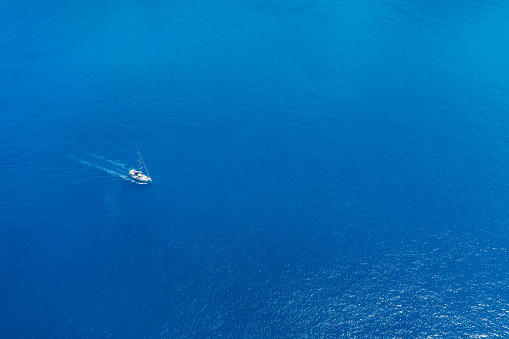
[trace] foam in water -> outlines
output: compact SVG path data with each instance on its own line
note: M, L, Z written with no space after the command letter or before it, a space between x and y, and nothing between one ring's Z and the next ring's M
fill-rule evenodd
M126 165L118 162L116 161L111 160L107 159L103 156L92 153L86 152L84 152L91 156L97 159L107 162L111 164L119 167L123 169L127 169Z
M142 183L134 180L130 178L130 177L119 172L113 169L109 168L81 159L76 158L71 156L71 158L80 163L87 166L93 167L106 172L107 173L111 175L116 176L130 182L138 184L145 184L147 183ZM102 156L89 153L86 153L94 157L94 158L102 160L110 164L113 164L124 169L126 169L126 165L118 163L114 161L107 159Z

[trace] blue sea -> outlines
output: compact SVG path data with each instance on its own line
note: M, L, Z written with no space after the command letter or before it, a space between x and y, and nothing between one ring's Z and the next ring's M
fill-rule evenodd
M244 0L237 1L117 0L100 1L6 0L0 2L0 209L0 338L509 338L509 5L506 1ZM128 171L137 166L137 143L154 183L140 185L129 178Z

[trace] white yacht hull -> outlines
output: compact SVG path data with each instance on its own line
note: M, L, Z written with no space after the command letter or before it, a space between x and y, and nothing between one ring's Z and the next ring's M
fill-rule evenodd
M137 171L133 169L129 171L129 175L135 180L140 182L147 183L152 182L151 178L140 171Z

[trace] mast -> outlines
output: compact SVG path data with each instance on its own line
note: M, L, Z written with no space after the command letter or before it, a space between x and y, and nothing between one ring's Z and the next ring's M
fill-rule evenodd
M138 160L139 163L141 159L141 161L144 167L148 177L150 178L150 176L145 164L141 155L141 151L140 153L138 146L137 145L137 142L136 145L137 149L140 160Z

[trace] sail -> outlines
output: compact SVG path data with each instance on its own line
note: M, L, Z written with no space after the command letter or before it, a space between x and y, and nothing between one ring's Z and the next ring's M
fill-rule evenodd
M152 180L150 176L138 147L136 143L138 158L137 162L140 164L139 170L137 170L133 169L129 171L129 174L134 180L139 181L144 183L148 183L152 182ZM142 172L143 168L145 173Z
M150 178L150 176L143 159L138 147L137 144L136 144L138 156L139 156L138 163L140 163L140 169L141 171L144 167L147 176Z

